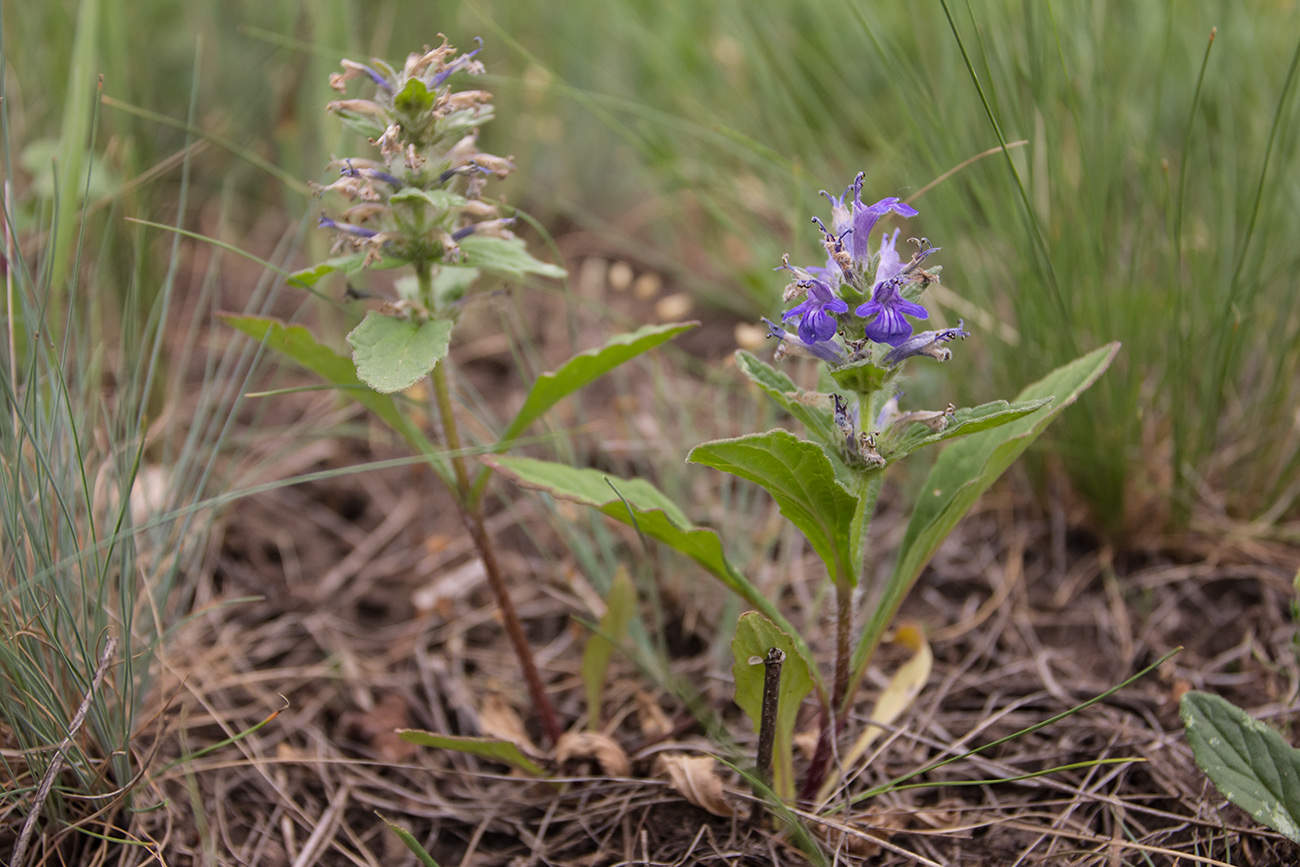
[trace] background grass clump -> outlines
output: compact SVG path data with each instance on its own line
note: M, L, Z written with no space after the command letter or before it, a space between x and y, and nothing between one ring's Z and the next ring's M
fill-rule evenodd
M342 144L318 108L329 98L322 83L340 55L401 53L412 33L487 37L499 110L518 121L485 131L484 146L519 159L518 199L557 234L577 230L595 237L598 250L656 271L697 297L749 319L772 311L779 285L769 272L786 250L798 261L815 254L800 227L824 206L809 190L839 190L862 168L874 195L921 196L922 217L909 230L941 239L962 276L936 298L947 323L963 317L979 333L983 363L967 365L964 388L978 400L1023 385L1024 371L1045 369L1111 338L1127 346L1114 371L1055 432L1051 441L1100 528L1116 541L1131 537L1152 514L1184 524L1196 509L1275 524L1295 514L1300 482L1300 441L1294 411L1300 325L1296 309L1295 106L1295 11L1283 4L1260 4L1244 15L1234 4L1205 2L1162 7L1118 3L996 4L957 8L818 3L594 4L559 16L532 3L263 5L86 3L5 7L9 96L26 142L61 141L60 132L88 113L86 76L103 69L112 106L103 113L97 153L105 177L131 178L178 155L186 133L130 106L181 119L195 84L195 125L221 144L195 167L196 201L224 190L239 194L238 222L251 227L260 209L310 209L298 183ZM175 171L115 199L120 210L156 218L175 206ZM930 182L1001 142L1028 144L981 159L929 189ZM76 193L63 189L60 225L70 220ZM270 184L254 157L284 170ZM140 33L148 33L149 52L134 50Z

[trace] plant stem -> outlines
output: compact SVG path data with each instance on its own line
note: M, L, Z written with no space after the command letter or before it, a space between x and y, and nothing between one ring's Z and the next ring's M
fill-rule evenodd
M779 709L779 692L782 666L785 660L785 653L776 647L772 647L763 661L765 668L764 684L762 698L760 727L756 766L757 774L764 785L770 787L772 783L772 763Z
M835 581L837 613L835 669L831 702L823 707L819 738L800 795L802 800L810 801L814 799L824 780L832 757L834 741L842 727L847 715L851 662L850 648L852 628L853 591L847 581Z
M554 746L562 734L554 708L546 693L529 644L498 563L492 542L487 530L481 496L476 496L470 481L457 426L444 363L440 361L429 374L446 447L450 452L455 481L453 493L462 519L473 541L501 614L504 627L519 663L531 700L549 743ZM432 305L432 270L427 262L418 262L415 267L421 299L427 307Z
M501 613L504 627L516 655L535 710L550 744L555 745L562 733L554 709L545 691L529 644L498 563L486 526L481 500L471 498L470 484L464 456L458 453L461 447L443 363L439 362L430 375L447 446L450 451L457 487L456 495L459 510L483 564L487 578Z
M853 614L852 588L846 581L837 581L835 585L837 609L835 672L831 706L841 714L848 702L847 694L849 689L851 656L850 651Z

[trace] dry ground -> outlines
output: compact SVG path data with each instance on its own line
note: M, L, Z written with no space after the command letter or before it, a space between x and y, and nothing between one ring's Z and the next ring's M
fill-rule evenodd
M512 708L527 721L527 701L471 545L430 473L411 466L287 487L239 502L222 517L198 594L198 614L171 645L139 750L156 770L181 760L142 786L135 806L154 809L118 818L122 832L148 841L166 865L217 863L256 867L416 863L381 817L408 829L442 865L800 864L806 861L776 824L749 821L749 794L737 777L724 777L733 818L719 818L693 805L656 773L655 756L667 750L708 750L711 744L682 699L624 657L614 660L604 710L607 729L631 759L630 773L612 778L591 762L550 763L561 783L534 783L480 758L411 747L391 734L402 726L465 734L499 730ZM1121 554L1101 546L1083 528L1082 513L1058 494L1046 506L1015 479L988 494L942 549L903 612L926 629L936 658L927 686L853 788L860 791L944 756L985 744L1078 706L1180 646L1183 652L1144 679L1062 721L921 778L923 784L807 823L840 864L1295 864L1300 850L1229 806L1194 766L1178 718L1178 697L1188 688L1213 690L1287 730L1300 683L1291 587L1299 552L1249 529L1204 517L1192 533L1139 539ZM586 724L579 665L586 632L573 618L593 619L590 583L561 545L543 502L496 480L493 523L519 607L564 722ZM662 582L662 621L672 666L749 755L755 740L731 700L726 638L737 614L706 576L625 536L629 562L650 563ZM271 474L283 477L399 454L357 414L318 391L284 401L275 416L286 423ZM656 390L633 378L626 393L597 392L580 419L590 461L652 465L656 443L673 439L655 410ZM458 355L480 391L516 401L519 384L505 345L470 329ZM769 577L791 621L820 636L829 620L813 563ZM714 385L657 361L652 376L673 378L667 391L686 406L710 406ZM885 651L868 678L849 730L857 731L895 657ZM715 322L687 348L719 356L729 342L731 322ZM883 547L901 533L902 520L889 498L873 531ZM1014 782L985 782L1098 759L1126 759ZM358 437L314 436L350 420ZM144 850L134 848L122 863L145 863ZM662 297L628 301L651 311Z

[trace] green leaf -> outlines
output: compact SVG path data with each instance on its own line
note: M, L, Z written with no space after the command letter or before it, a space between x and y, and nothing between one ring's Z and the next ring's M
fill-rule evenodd
M1050 404L1052 398L1047 397L1036 400L1019 402L1014 404L999 400L971 408L958 409L949 420L943 431L936 432L919 423L912 424L897 440L883 444L880 449L881 455L889 461L894 461L926 446L991 429L1014 421Z
M545 277L561 279L568 273L561 267L540 261L528 253L522 239L516 238L505 239L486 235L471 234L458 242L465 264L502 277L517 279L526 274L535 274Z
M620 565L615 574L606 601L607 610L599 622L599 631L588 639L583 655L581 666L581 675L584 682L588 708L589 726L593 731L599 729L602 707L604 685L610 659L617 642L621 642L635 609L637 599L635 587L625 567Z
M732 643L735 701L750 718L755 732L760 731L765 665L751 662L754 657L763 659L774 646L785 653L778 693L779 699L773 765L773 788L779 797L788 799L794 796L793 758L792 737L802 701L814 688L811 666L794 639L770 620L757 612L747 612L740 617Z
M714 531L692 526L685 514L669 499L649 482L642 479L622 479L594 469L579 469L562 464L521 457L485 456L480 460L520 486L549 493L553 496L594 508L621 522L635 527L640 533L664 543L695 561L732 591L792 635L805 659L812 657L796 631L776 607L727 560L720 539Z
M431 371L448 352L452 323L448 320L431 319L418 323L409 319L390 316L370 310L363 320L346 338L352 347L357 375L378 392L389 394L409 388Z
M413 77L408 79L402 90L395 94L393 98L393 105L399 111L412 116L419 115L427 112L433 107L434 97L420 79Z
M966 437L952 444L939 455L924 485L908 525L893 572L854 651L854 684L859 678L893 616L937 548L986 489L1019 457L1048 424L1101 376L1119 349L1119 344L1111 342L1059 368L1024 389L1016 399L1016 404L1053 397L1053 402L1010 423Z
M799 395L804 394L788 376L747 352L739 350L734 354L738 369L754 382L788 413L805 425L811 435L828 445L833 445L837 448L842 436L834 422L832 408L825 399L816 404L800 402Z
M461 299L466 294L473 283L479 276L480 272L475 268L442 264L435 267L433 274L433 295L435 305L439 310Z
M370 140L378 140L384 133L385 129L383 124L372 114L344 108L336 108L334 112L345 126L365 139Z
M444 735L426 731L407 729L396 729L397 733L402 740L417 745L454 751L483 757L518 769L533 776L546 776L546 771L524 755L517 745L509 741L494 738Z
M347 391L348 395L375 414L406 440L417 453L428 456L440 474L447 478L445 463L435 457L436 448L399 408L393 398L376 392L361 382L352 361L319 343L309 331L301 326L288 326L274 319L254 316L221 314L220 318L233 327L294 361L329 382Z
M1185 694L1180 701L1180 711L1195 761L1224 796L1262 823L1300 844L1300 751L1293 747L1275 731L1219 696L1193 691Z
M787 431L778 429L766 433L705 443L694 448L687 457L687 461L707 465L760 484L773 496L784 515L802 531L826 565L832 580L856 585L859 564L854 563L851 551L851 530L857 499L836 480L835 469L823 450L816 444L800 439Z
M424 190L414 187L405 187L390 196L390 204L424 204L436 211L446 211L463 208L468 204L468 200L462 196L446 190Z
M376 811L376 815L390 828L416 857L424 867L441 867L411 833L404 828L392 822Z
M515 438L561 399L588 384L626 361L663 343L679 334L696 326L698 322L645 326L633 332L621 334L611 338L603 345L576 355L552 372L544 373L538 377L517 414L501 437L502 443Z
M295 272L286 279L289 284L302 288L310 288L324 278L334 273L340 273L350 277L366 269L381 270L396 268L405 264L408 260L384 255L378 262L365 266L366 253L358 252L349 255L331 258L312 267Z
M841 388L860 394L869 394L879 390L896 375L898 369L876 365L867 358L859 361L843 365L830 370L830 375Z

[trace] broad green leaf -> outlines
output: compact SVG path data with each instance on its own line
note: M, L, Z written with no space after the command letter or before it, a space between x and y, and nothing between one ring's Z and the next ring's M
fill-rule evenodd
M446 749L487 758L516 768L534 776L546 776L546 771L524 755L518 746L512 742L495 738L443 735L421 730L397 729L397 733L402 740L417 745L441 749Z
M908 525L893 572L854 651L854 684L859 678L893 616L937 548L985 490L1018 458L1047 425L1100 377L1120 347L1112 342L1060 367L1024 389L1016 399L1015 404L1052 397L1052 403L1010 423L966 437L950 445L939 455L924 485Z
M889 461L894 461L921 448L944 441L977 433L1010 423L1050 404L1052 398L1046 397L1041 399L1013 404L999 400L971 408L957 409L942 432L934 432L922 424L912 424L897 440L882 444L880 448L881 455Z
M528 253L523 240L518 238L505 239L486 235L471 234L458 242L463 256L463 264L500 276L517 279L529 273L562 280L567 274L564 268L538 260Z
M573 468L568 465L522 457L484 456L481 460L520 486L549 493L553 496L594 508L691 558L730 589L792 636L805 658L811 658L811 654L798 634L776 607L727 560L719 537L714 531L692 526L685 514L659 490L643 479L622 479L597 470Z
M606 611L599 621L599 630L588 639L582 658L581 672L586 694L590 729L594 731L600 728L604 686L610 659L616 643L622 640L635 609L637 599L635 587L625 567L620 565L612 581L606 601Z
M778 503L780 510L808 539L813 548L824 561L833 581L856 585L859 564L853 563L851 533L857 498L842 486L837 479L833 465L819 446L779 429L767 433L705 443L694 448L687 457L687 461L707 465L757 483L766 489Z
M696 326L698 322L645 326L633 332L621 334L611 338L602 346L580 353L567 361L554 371L541 374L535 382L518 413L501 437L502 443L515 438L561 399L583 387L626 361L663 343L679 334Z
M334 385L346 390L348 395L375 414L406 440L416 452L429 457L439 474L448 477L444 462L435 457L437 449L399 408L393 397L378 393L360 381L351 359L340 355L318 342L308 330L301 326L289 326L273 319L255 316L222 314L220 318L238 330L289 358Z
M823 398L816 404L801 402L798 396L804 394L789 377L751 354L740 349L734 354L738 369L754 382L785 410L805 425L811 435L828 445L835 444L837 448L842 436L833 419L833 413L829 402Z
M412 834L404 828L394 823L376 811L376 815L390 828L417 858L424 867L441 867Z
M1275 731L1219 696L1193 691L1185 694L1180 701L1180 712L1196 763L1224 796L1262 823L1300 844L1300 752Z
M785 653L778 693L779 700L773 764L773 789L779 797L788 799L794 797L793 758L792 737L801 703L814 687L812 668L795 639L760 613L751 611L740 616L732 643L735 687L735 701L750 718L756 733L761 728L762 700L766 665L750 662L755 658L764 659L772 647L778 648Z
M357 375L375 390L385 394L401 391L413 385L432 370L448 352L452 321L433 319L418 323L409 319L390 316L370 310L364 319L346 338L352 347Z

